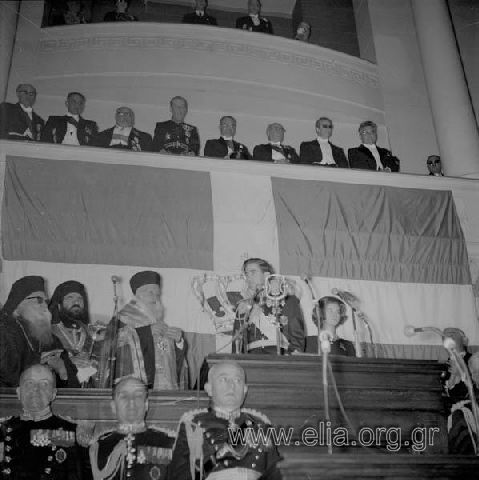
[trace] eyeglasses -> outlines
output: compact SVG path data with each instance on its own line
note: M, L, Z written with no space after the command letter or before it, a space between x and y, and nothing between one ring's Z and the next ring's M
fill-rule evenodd
M32 96L36 95L36 92L34 91L30 91L20 90L16 93L24 93L28 95L32 95Z
M333 127L332 123L331 125L320 125L321 128L333 128Z
M439 164L442 162L440 161L442 160L438 159L433 161L432 160L428 160L427 163L427 165Z
M26 297L26 300L35 299L37 303L37 304L41 305L42 304L48 304L48 299L40 296L29 296L31 297Z

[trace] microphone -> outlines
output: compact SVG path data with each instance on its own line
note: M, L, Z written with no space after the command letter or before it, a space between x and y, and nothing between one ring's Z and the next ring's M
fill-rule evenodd
M120 279L121 280L119 276L113 275L112 277L111 275L111 280L113 283L114 284L120 283Z
M331 342L333 338L333 336L330 332L325 330L321 330L319 334L319 339L321 347L321 351L324 353L329 353L331 350Z
M337 296L342 300L354 310L359 310L360 301L359 298L350 292L346 291L343 291L336 288L332 288L332 294Z
M433 332L441 336L441 337L445 337L444 332L438 328L436 327L415 327L411 325L408 325L404 327L404 335L408 337L412 337L418 333L427 332Z

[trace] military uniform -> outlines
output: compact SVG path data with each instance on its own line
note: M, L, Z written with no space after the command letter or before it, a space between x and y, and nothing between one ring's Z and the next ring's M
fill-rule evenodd
M132 479L139 480L146 479L151 480L166 479L168 465L171 460L173 446L175 439L175 433L169 430L153 427L134 433L128 433L120 429L103 434L90 448L90 457L94 479Z
M185 155L192 151L197 156L199 155L200 147L200 143L198 131L195 126L184 123L177 124L172 119L164 122L160 122L156 124L153 141L153 150L159 152L164 149L169 153L179 155Z
M233 480L240 478L247 480L277 480L281 479L277 464L281 457L270 439L256 437L257 432L262 431L266 436L271 425L267 417L252 409L243 408L229 415L216 409L203 409L187 412L182 418L170 468L170 478L177 480L193 480L197 478L220 480L226 479ZM238 441L242 436L245 441ZM235 440L234 434L238 435Z
M76 424L55 415L51 415L43 420L35 421L22 417L11 417L0 423L0 478L4 480L10 479L61 480L79 480L83 479L81 459L82 452L76 441Z

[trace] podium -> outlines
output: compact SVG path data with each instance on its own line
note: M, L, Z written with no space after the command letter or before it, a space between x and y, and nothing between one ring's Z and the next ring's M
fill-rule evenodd
M309 443L314 444L314 430L318 432L316 446L326 447L328 431L334 438L334 428L346 429L349 443L340 447L342 451L353 450L361 445L383 449L388 452L396 451L433 454L447 454L447 428L440 376L445 367L437 362L431 361L377 359L336 356L329 357L341 401L352 425L348 424L342 413L332 385L329 380L329 403L331 426L325 425L322 377L322 358L317 356L231 355L209 355L208 362L209 366L227 360L237 361L245 370L249 389L244 406L257 409L267 414L274 425L292 429L293 445L303 445L301 437L303 431L309 428ZM337 442L342 443L339 434ZM358 438L354 431L363 437Z

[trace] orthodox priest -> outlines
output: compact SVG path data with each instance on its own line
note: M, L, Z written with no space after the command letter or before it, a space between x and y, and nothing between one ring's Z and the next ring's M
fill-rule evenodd
M13 284L5 304L0 313L0 387L17 387L22 371L33 364L40 363L49 365L57 376L56 381L58 386L63 388L67 387L76 388L80 387L77 377L77 370L60 342L53 334L51 326L51 314L48 310L44 279L39 276L26 276L18 280Z
M78 370L78 379L83 386L92 388L96 386L96 375L101 348L101 329L94 325L90 325L90 320L87 294L83 284L74 280L69 280L57 286L49 303L49 309L52 315L52 330L54 334L60 341Z
M185 343L181 329L167 325L163 318L164 310L161 300L161 278L159 274L153 271L143 271L135 274L130 280L130 286L135 297L119 311L118 317L113 319L108 328L104 345L107 351L102 356L102 360L107 362L106 370L114 370L114 384L127 376L134 376L144 382L149 388L167 390L176 390L184 385L185 375ZM102 377L108 376L103 373Z

